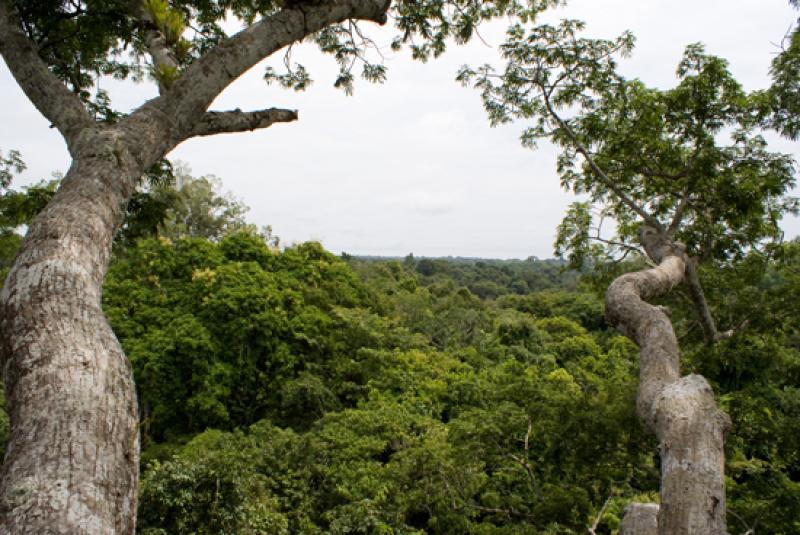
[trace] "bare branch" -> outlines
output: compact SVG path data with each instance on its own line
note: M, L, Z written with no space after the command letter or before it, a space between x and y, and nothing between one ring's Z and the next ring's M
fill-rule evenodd
M275 108L270 108L262 110L244 112L239 110L220 112L206 112L197 123L191 135L196 136L206 136L224 133L234 133L266 128L277 122L291 122L298 119L298 114L296 110L291 110Z
M597 535L596 530L599 524L602 519L603 515L609 504L614 494L613 491L607 498L595 518L592 526L588 527L588 531L590 535Z
M526 433L523 441L524 451L524 456L519 456L512 453L508 455L525 470L528 476L530 484L538 500L542 500L543 496L540 488L533 468L528 460L529 458L529 442L532 429L532 421L529 415L528 418L528 424Z
M602 238L598 235L589 237L591 240L611 246L619 248L627 252L634 252L639 254L645 256L641 248L622 242L614 240L610 240Z
M755 530L758 523L760 519L760 515L756 518L752 525L748 524L742 517L733 510L729 509L728 513L739 521L743 525L746 530L742 535L751 535L755 534Z
M693 304L703 331L705 340L707 345L711 345L720 338L715 322L711 313L700 282L697 270L697 260L692 258L687 258L686 265L686 273L685 280Z
M0 52L15 79L34 106L59 130L66 140L68 147L72 150L77 137L80 132L94 123L78 97L73 93L51 72L38 54L37 46L25 34L21 28L17 15L13 11L7 0L0 0Z
M686 210L690 206L688 186L683 193L679 204L674 214L671 222L667 230L667 236L671 239L673 239L679 228Z
M750 323L750 319L745 317L739 324L732 328L718 334L718 339L725 339L730 338L742 331L748 327Z

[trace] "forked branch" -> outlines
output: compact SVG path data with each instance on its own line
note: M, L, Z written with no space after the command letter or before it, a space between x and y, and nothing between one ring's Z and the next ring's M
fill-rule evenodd
M374 21L380 24L385 23L390 2L386 0L333 0L329 2L306 4L284 9L257 22L231 37L223 40L214 48L185 68L166 93L152 104L170 115L179 132L184 135L192 131L200 115L206 111L216 97L232 82L262 60L282 48L300 40L326 27L349 19Z

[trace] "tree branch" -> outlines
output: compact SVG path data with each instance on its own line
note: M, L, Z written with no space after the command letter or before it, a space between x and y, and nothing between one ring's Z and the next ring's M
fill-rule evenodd
M0 0L0 52L13 76L28 98L42 115L50 121L61 133L67 142L68 148L72 151L78 134L87 127L95 124L78 97L67 88L48 68L38 54L37 45L22 32L18 17L7 0Z
M142 0L133 0L130 9L135 19L138 19L139 32L150 56L152 60L153 66L156 72L160 71L165 72L176 71L179 66L179 63L167 41L166 37L158 28L151 14L147 9ZM162 93L166 92L167 86L163 81L159 80L159 91Z
M291 110L275 108L271 108L262 110L245 112L239 110L220 112L206 112L196 124L191 136L206 136L224 133L234 133L266 128L277 122L291 122L298 119L298 114L296 110Z
M603 183L627 206L641 217L649 225L662 232L664 231L663 226L658 220L633 201L596 163L588 150L579 139L564 119L561 118L553 107L548 93L545 87L540 86L543 91L543 99L548 112L570 139L574 145L576 150L584 157L592 170Z
M671 239L673 239L680 227L686 210L690 206L688 186L684 191L680 202L676 209L671 222L667 230L667 236Z
M634 252L644 256L643 251L639 248L635 246L622 242L614 240L610 240L602 238L598 235L589 237L591 240L596 241L603 244L615 247L625 250L627 252Z
M687 285L691 299L695 309L704 334L704 338L707 345L713 345L720 337L716 325L707 303L697 270L697 263L695 259L691 258L687 258L686 265L686 272L685 281Z
M642 533L700 533L718 535L725 534L724 434L731 424L728 416L717 408L711 387L703 377L698 375L680 376L680 353L672 324L663 310L646 302L650 298L665 294L686 278L686 249L653 228L645 227L641 232L641 241L649 256L659 264L656 268L620 276L610 285L606 294L606 318L640 347L640 379L637 400L637 412L644 425L656 435L660 444L661 466L661 504L665 507L658 515L658 528L656 528L656 511L647 511L647 526L630 526L621 528L620 533L635 535ZM634 522L633 513L646 506L638 505L627 513L623 525Z
M639 172L643 175L649 178L661 178L669 180L679 180L685 178L689 175L689 171L690 170L686 169L678 173L670 173L655 171L651 170L647 165L643 165L642 169Z
M232 82L262 60L285 46L300 40L330 25L349 19L373 21L382 25L386 20L386 12L390 4L389 0L332 0L323 2L300 5L282 10L257 22L233 36L220 42L217 46L188 66L165 94L151 103L170 115L177 130L176 135L184 139L191 134L197 121L219 94Z
M607 498L596 516L592 525L588 527L588 533L591 535L597 535L596 531L603 516L610 502L614 495L613 491Z

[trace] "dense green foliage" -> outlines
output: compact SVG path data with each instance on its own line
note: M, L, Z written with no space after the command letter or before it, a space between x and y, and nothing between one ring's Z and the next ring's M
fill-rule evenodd
M596 533L613 533L629 500L656 500L659 478L654 446L634 416L638 352L630 342L606 327L602 308L603 274L563 272L564 263L536 260L414 259L337 258L312 242L279 250L272 235L261 235L240 220L244 208L209 187L211 181L183 176L186 193L152 186L146 193L164 206L139 238L121 235L104 291L105 310L135 369L142 419L143 467L139 525L141 533L584 533L603 509ZM710 349L700 342L688 300L676 293L669 302L678 333L686 347L686 368L710 378L734 424L727 445L731 532L796 533L800 516L800 329L798 304L800 245L792 243L765 254L754 251L735 264L702 272L707 295L716 316L739 330ZM10 191L7 181L0 203L9 238L49 190ZM10 179L20 158L10 153L6 167ZM0 418L0 439L8 435L8 420ZM178 225L179 220L216 223ZM3 261L13 258L13 243Z
M14 176L24 171L26 166L19 152L12 150L4 157L0 150L0 279L4 279L10 268L21 242L22 237L18 231L22 226L27 224L35 215L41 211L54 192L58 181L41 182L24 188L21 192L10 188Z
M166 168L155 170L145 178L148 184L134 194L127 208L126 219L117 234L117 243L122 246L131 246L137 239L158 234L170 238L192 236L218 240L227 233L249 227L244 217L249 208L229 195L221 194L221 181L213 175L194 177L186 165L180 164L174 167L165 160Z
M756 532L790 534L800 530L800 391L800 330L798 305L800 242L785 244L773 258L755 252L734 266L705 273L707 293L717 315L738 328L736 336L720 341L712 349L687 344L687 368L711 379L718 391L721 405L731 416L733 428L726 445L728 492L732 510L728 524L733 533L741 533L752 527Z
M207 532L366 533L537 533L580 529L610 495L628 496L657 488L657 473L632 411L635 392L635 348L622 337L606 332L596 298L552 288L485 301L443 275L428 278L417 273L422 261L350 261L356 269L310 242L277 252L252 233L239 232L214 243L196 238L144 240L125 252L111 268L105 290L105 309L134 366L142 409L145 469L140 521L143 532L187 533L204 528ZM618 516L610 508L605 525L614 526ZM485 267L475 264L471 276L478 280ZM534 273L540 264L529 261L527 270Z
M564 271L564 263L554 260L540 260L532 256L526 260L503 260L456 258L423 258L415 260L412 254L404 259L404 266L412 269L422 276L425 284L429 285L437 280L452 280L455 284L466 287L474 294L482 298L494 298L507 294L522 294L558 286L573 289L576 285L577 273L573 271Z
M143 241L112 269L106 293L109 314L125 343L136 369L143 406L152 407L143 425L150 440L142 496L142 527L186 534L203 526L221 526L208 532L258 532L260 526L289 533L513 533L580 532L610 494L614 497L600 528L608 533L617 525L620 509L633 494L656 491L658 472L633 412L636 351L626 340L605 330L597 298L554 288L485 302L441 275L427 284L416 263L351 261L362 277L341 261L310 243L276 253L251 234L236 234L214 244L196 239ZM771 525L775 533L791 533L796 516L797 352L791 345L796 330L788 325L785 339L765 324L727 342L710 356L698 351L692 361L698 370L716 380L735 423L729 446L732 511L747 522ZM795 283L781 266L762 274L776 294ZM114 305L113 295L132 295L115 284L131 272L141 297ZM750 355L755 346L770 364ZM225 315L232 302L240 313ZM796 302L785 295L783 306Z
M797 414L797 354L794 315L784 308L797 282L791 266L796 262L797 244L784 244L779 222L783 215L797 213L797 200L789 195L795 182L796 164L791 156L770 151L760 129L768 124L796 137L796 34L787 50L772 65L777 84L768 92L746 93L730 73L724 60L706 53L701 44L689 45L677 67L678 85L666 90L649 88L640 81L624 79L616 70L616 59L631 52L634 38L627 33L612 41L582 37L582 22L566 20L555 26L512 25L501 51L507 64L500 72L489 66L462 69L460 79L479 88L492 123L521 119L528 125L522 143L533 148L538 140L547 139L562 148L557 167L563 186L589 198L571 206L558 230L555 251L568 257L573 268L593 260L592 286L601 291L615 275L643 267L638 232L645 223L667 243L680 242L688 255L686 285L662 301L669 306L688 369L702 374L714 384L721 404L733 420L733 430L727 440L729 514L728 525L733 532L795 533L798 529ZM633 250L638 258L632 262L622 262ZM715 322L727 329L720 335Z
M759 95L762 107L760 116L763 122L780 131L783 135L796 140L800 135L800 24L797 24L785 35L781 43L781 52L773 60L771 68L773 84L770 88ZM796 8L800 6L797 0L790 0L791 4Z
M246 230L213 242L201 238L147 239L126 250L111 267L105 292L105 308L133 363L140 395L145 442L139 528L145 533L582 533L610 496L597 533L613 533L624 506L632 497L655 499L658 486L657 459L635 416L636 348L604 325L598 297L552 285L518 293L503 285L503 272L477 263L434 261L439 271L428 275L425 260L340 260L312 242L278 251ZM699 349L691 355L691 365L715 381L735 424L729 443L732 533L756 524L775 533L793 533L798 512L798 374L797 331L790 310L774 311L786 321L780 332L757 322L709 354ZM784 298L768 306L796 307L786 288L799 286L792 268L797 256L791 246L781 262L752 259L751 283ZM498 299L480 299L446 273L505 288ZM534 279L552 268L548 262L527 261L519 270ZM730 308L767 306L768 299L725 304ZM719 290L744 273L721 273Z

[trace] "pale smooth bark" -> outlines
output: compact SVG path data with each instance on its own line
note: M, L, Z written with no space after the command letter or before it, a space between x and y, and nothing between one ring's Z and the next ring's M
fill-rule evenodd
M47 68L22 30L8 0L0 0L0 53L22 89L37 108L63 134L74 161L54 198L32 223L0 295L0 349L12 429L6 456L0 475L0 534L134 534L138 472L138 415L131 367L101 310L102 284L110 258L113 235L124 217L125 207L144 171L182 141L196 135L246 131L296 119L296 111L270 109L251 112L208 112L207 107L225 87L262 59L285 46L331 24L350 19L386 21L387 0L337 0L283 10L228 38L188 67L164 93L113 125L96 124L76 97Z
M698 375L680 376L680 351L670 319L662 308L649 304L644 300L667 293L683 281L686 270L686 258L682 247L673 243L656 229L645 227L641 238L648 255L659 265L653 269L621 276L610 285L606 295L606 314L610 322L640 346L640 379L637 410L642 423L659 439L661 458L661 505L658 512L658 532L662 535L726 535L724 464L724 435L730 424L728 416L717 408L711 388L703 377ZM641 532L628 531L637 535L649 532L643 528Z

